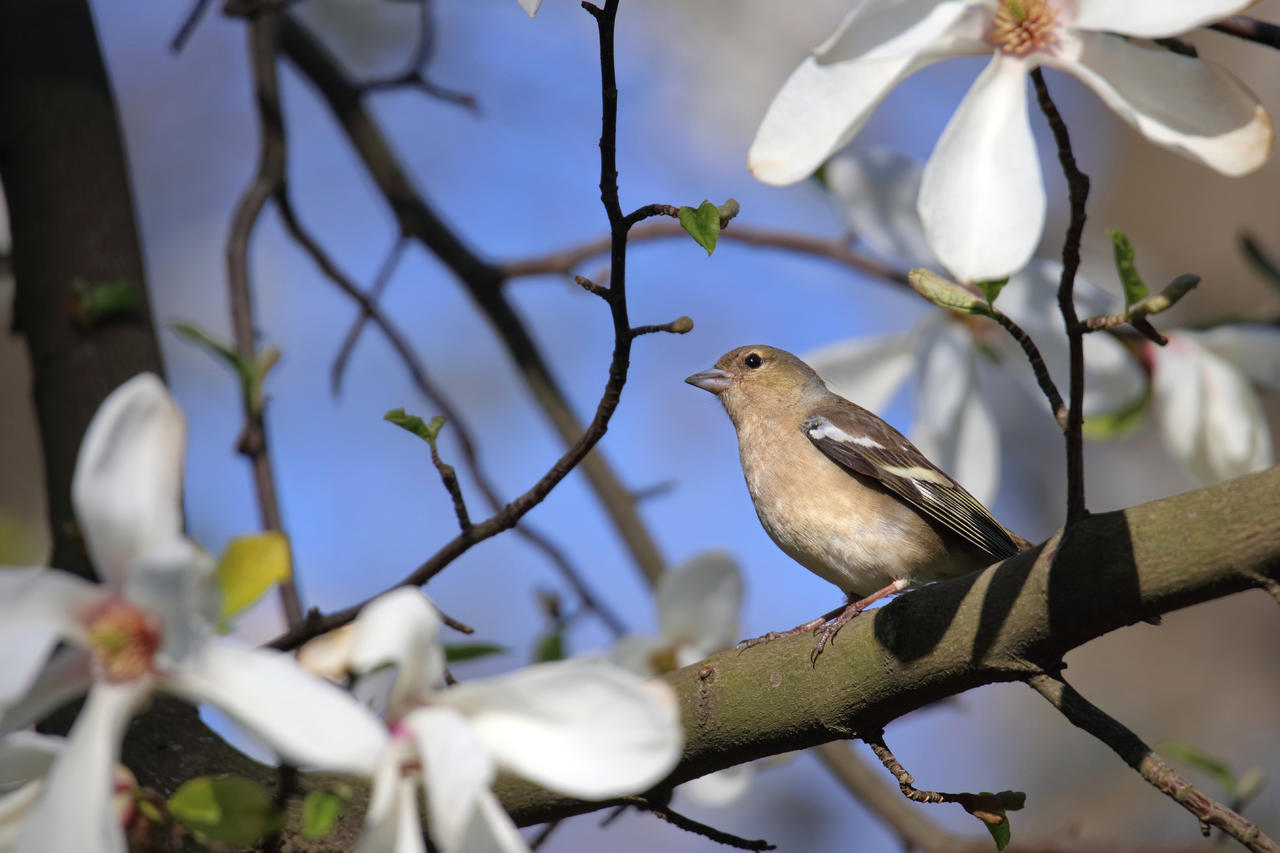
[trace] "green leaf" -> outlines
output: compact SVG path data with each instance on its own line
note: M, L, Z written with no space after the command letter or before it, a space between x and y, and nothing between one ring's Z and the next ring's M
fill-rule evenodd
M97 283L91 283L81 278L72 281L72 315L78 325L86 329L93 328L108 321L126 319L139 319L142 315L137 290L132 282L124 279Z
M284 816L272 799L256 782L239 775L199 776L182 784L168 800L168 809L172 816L202 838L237 847L251 846L265 836L278 832L283 826Z
M686 232L711 255L717 244L721 218L720 209L708 200L704 200L697 209L686 206L680 207L678 213L679 222Z
M1087 416L1083 424L1083 435L1086 439L1099 441L1114 440L1132 434L1141 423L1152 398L1152 387L1148 381L1142 392L1117 411Z
M1234 798L1232 806L1234 810L1239 811L1265 787L1269 780L1268 774L1260 768L1253 767L1243 773L1238 780Z
M535 651L534 662L540 663L561 660L565 658L564 639L563 634L559 629L550 631L540 640Z
M217 568L217 581L222 594L222 604L218 623L223 624L254 602L274 584L287 580L291 575L291 558L288 538L281 531L267 531L262 533L234 538L226 547Z
M827 174L827 163L823 163L811 174L810 178L816 182L823 190L830 191L829 181Z
M1237 788L1237 783L1235 773L1227 762L1209 754L1191 745L1174 741L1167 741L1159 744L1158 751L1175 760L1182 761L1211 775L1229 798L1234 798Z
M226 361L238 375L242 383L247 384L254 382L255 372L253 365L243 359L233 350L193 324L182 322L173 323L171 328L187 340L203 347L211 353Z
M403 407L387 411L384 415L384 419L418 436L434 448L440 430L447 421L443 416L435 416L428 422L424 422L420 416L406 414Z
M304 800L302 811L302 835L309 841L321 841L331 832L339 817L344 800L339 794L324 790L311 790Z
M998 823L994 823L983 821L983 825L987 828L995 843L997 851L1003 851L1009 843L1011 839L1011 831L1010 822L1007 815L1002 813L1003 820Z
M911 284L925 298L936 305L965 313L994 317L993 309L977 294L962 286L940 276L925 268L918 268L910 271L908 277Z
M1006 277L1002 279L976 282L976 286L984 295L989 305L993 305L1000 292L1007 284L1010 278Z
M1134 248L1126 235L1121 231L1112 229L1105 232L1112 242L1115 264L1124 291L1126 310L1149 295L1149 290L1136 269Z
M462 644L444 645L446 662L452 664L465 662L496 654L503 654L509 650L499 645L487 643L466 643Z

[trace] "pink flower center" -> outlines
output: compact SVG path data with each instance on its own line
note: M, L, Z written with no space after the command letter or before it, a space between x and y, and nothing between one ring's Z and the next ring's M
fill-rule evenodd
M96 670L108 680L115 682L132 680L151 671L154 657L161 645L162 631L157 618L128 602L120 599L110 599L96 606L86 615L85 622L88 633L90 647Z
M1002 0L988 32L988 40L1003 53L1022 58L1031 53L1048 51L1057 45L1057 10L1051 0Z

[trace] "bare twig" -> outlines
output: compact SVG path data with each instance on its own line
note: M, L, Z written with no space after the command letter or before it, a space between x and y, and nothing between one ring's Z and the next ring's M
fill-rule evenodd
M1208 797L1183 778L1133 732L1085 699L1057 674L1041 673L1027 679L1027 683L1063 714L1071 723L1087 732L1109 747L1151 784L1170 797L1203 823L1217 827L1256 853L1280 853L1280 846L1251 822L1226 806Z
M775 248L826 259L855 271L869 275L891 284L911 289L905 272L850 249L846 240L821 238L805 234L743 225L736 220L732 227L722 231L718 239L764 248ZM578 265L609 252L609 238L605 237L547 255L508 262L500 267L502 278L509 279L542 275L570 274ZM655 222L632 229L628 237L632 244L662 239L688 238L688 234L677 223Z
M384 135L363 106L359 89L346 75L332 56L291 15L285 14L281 30L281 46L287 58L316 86L394 213L401 231L429 249L451 270L495 328L537 402L542 407L567 445L574 446L584 429L552 375L545 360L502 289L502 270L480 257L453 232L416 191ZM645 578L654 579L663 574L664 562L631 497L600 452L583 459L581 466Z
M676 334L685 334L691 331L694 325L692 319L686 316L681 316L675 320L664 324L650 324L633 327L630 331L632 338L650 334L662 332Z
M430 445L430 452L433 463L437 470L446 489L450 495L453 502L455 513L461 533L465 536L471 529L472 525L462 492L453 466L443 462L439 455L436 445L433 441Z
M652 814L680 829L699 835L717 843L737 849L759 851L776 849L775 846L762 839L746 839L720 830L692 819L673 810L667 805L653 802L643 797L636 796L622 798L614 802L621 802Z
M1051 377L1040 351L1031 336L1014 321L1001 311L995 310L992 315L994 320L1006 329L1023 350L1029 361L1038 384L1049 403L1055 419L1060 427L1065 429L1067 425L1067 409L1056 386Z
M1082 436L1084 379L1083 330L1078 318L1074 302L1074 284L1080 261L1080 250L1086 213L1085 209L1090 184L1089 179L1078 167L1072 151L1068 130L1048 91L1041 69L1036 68L1031 73L1039 105L1047 120L1054 137L1061 166L1067 182L1070 207L1070 221L1063 247L1063 268L1058 289L1058 301L1069 343L1070 386L1066 423L1064 429L1066 447L1068 488L1067 525L1078 521L1086 515Z
M1135 320L1127 314L1114 314L1110 315L1100 315L1087 318L1081 321L1081 331L1087 333L1109 330L1128 324L1149 340L1161 346L1168 344L1168 338L1158 331L1144 318Z
M285 154L282 119L279 107L279 89L275 63L279 29L279 13L266 12L253 18L248 25L249 48L260 128L260 147L257 168L249 186L244 190L233 214L226 247L229 300L236 351L240 358L251 364L256 360L255 335L247 255L252 232L265 204L284 175ZM238 449L250 460L262 524L265 529L283 531L282 522L268 449L263 413L260 406L252 406L246 391L244 402L245 422ZM303 616L295 575L278 584L286 623L293 630L301 624Z
M554 820L547 823L530 841L528 846L531 851L536 851L546 842L551 835L563 822L562 820Z
M646 219L663 216L678 219L680 214L678 206L669 204L655 203L642 206L624 217L626 224L631 227Z
M1280 49L1280 26L1242 15L1232 16L1210 25L1211 29L1242 39L1254 42L1275 49Z
M882 732L860 736L870 747L885 767L895 778L903 795L909 800L920 803L959 803L966 811L987 823L998 824L1006 820L1003 813L1006 808L1019 809L1026 796L1020 792L1004 791L996 794L952 793L920 790L914 787L914 778L900 763L885 743Z
M210 5L210 0L195 0L194 4L181 24L170 43L170 51L175 54L180 52Z
M336 397L340 393L343 376L355 345L370 314L363 310L357 315L340 346L330 370L331 393ZM400 233L380 266L368 294L368 302L376 303L389 283L407 244L407 239Z

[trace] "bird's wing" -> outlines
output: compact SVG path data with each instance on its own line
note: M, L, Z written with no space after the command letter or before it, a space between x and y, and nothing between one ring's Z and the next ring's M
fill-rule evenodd
M975 498L931 462L899 432L869 412L844 401L849 406L823 406L803 423L802 430L814 445L836 464L851 472L875 479L887 489L966 541L1001 560L1013 556L1019 549L1010 535Z

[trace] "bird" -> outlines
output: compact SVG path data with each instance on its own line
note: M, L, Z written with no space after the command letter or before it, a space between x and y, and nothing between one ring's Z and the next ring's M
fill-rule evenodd
M784 553L846 594L846 604L790 630L770 633L738 644L744 649L770 639L824 629L810 656L813 663L843 626L876 600L928 582L963 575L1012 556L1031 544L1002 526L980 502L932 462L903 435L872 412L832 392L812 368L791 353L768 345L737 347L724 355L712 367L683 380L718 397L737 432L741 465L752 502L765 532Z

